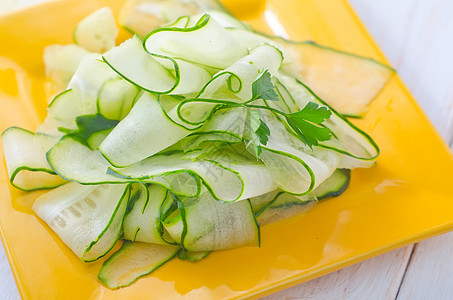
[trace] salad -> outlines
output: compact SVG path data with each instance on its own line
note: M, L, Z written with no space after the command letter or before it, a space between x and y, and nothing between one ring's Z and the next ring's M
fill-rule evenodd
M132 33L131 38L116 46L119 29L110 8L102 8L83 19L74 30L74 44L48 46L43 54L46 73L59 93L49 104L47 117L34 133L18 127L10 127L1 135L11 184L22 190L53 189L36 199L33 210L83 262L93 262L109 254L97 276L109 288L124 287L176 257L183 260L195 261L206 257L211 251L260 245L260 226L306 212L319 200L340 195L348 186L352 168L372 167L379 154L379 148L370 136L352 124L346 117L360 117L366 112L367 106L393 74L394 70L376 61L316 44L312 42L295 42L257 32L233 16L216 0L133 0L127 2L119 17L119 24ZM118 251L110 253L120 239L123 243Z

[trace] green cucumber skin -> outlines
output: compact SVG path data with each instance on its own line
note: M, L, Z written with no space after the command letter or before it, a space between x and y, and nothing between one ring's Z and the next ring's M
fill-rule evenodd
M346 114L342 114L343 117L348 118L357 119L361 119L365 116L361 115L358 115Z
M20 171L25 171L42 172L49 173L47 174L58 176L53 170L38 168L31 168L24 166L25 167L18 168L12 175L10 179L10 181L11 185L18 189L22 191L28 192L33 191L46 190L56 188L63 185L67 183L68 182L63 182L59 184L55 185L43 186L38 187L29 189L23 188L14 183L14 180L17 175Z
M74 44L79 45L79 42L77 40L77 35L78 25L76 25L76 26L72 32L72 39L74 43Z
M388 69L395 73L397 72L394 68L386 64L369 57L362 56L357 54L340 50L319 44L315 42L310 40L302 41L295 41L289 40L279 36L273 36L257 30L252 30L252 32L258 35L274 40L280 40L288 44L310 45L315 47L342 54L365 60L370 61Z
M313 41L305 41L303 42L298 42L301 43L306 44L323 49L338 53L354 57L356 58L365 60L370 61L388 69L395 73L397 72L394 68L388 65L378 61L375 59L368 57L363 56L349 52L343 51L333 48L327 46L321 45ZM299 43L297 42L291 42L294 43Z
M190 262L194 262L202 259L208 256L211 252L212 251L198 252L189 252L181 249L178 253L178 258L181 260L189 261Z
M101 239L104 234L110 227L121 207L122 206L124 201L126 201L125 206L125 212L127 209L131 196L131 184L129 184L125 189L125 190L117 206L114 211L112 216L103 232L98 236L97 240L92 242L86 249L84 252L84 254L90 251L91 248ZM121 222L121 226L116 237L114 242L112 242L112 245L102 254L96 258L90 260L86 260L82 257L82 261L87 262L91 262L96 261L108 254L113 248L116 244L122 235L122 230L124 219L126 214L124 212L120 222Z
M51 102L48 106L48 110L49 109L57 102L60 97L69 92L73 90L72 89L68 89L64 91L55 96Z
M258 247L261 248L261 239L262 241L261 232L261 226L257 219L257 217L254 212L253 209L252 203L251 203L250 199L247 199L250 209L250 211L253 217L253 219L256 225L257 236L258 240Z
M292 159L300 163L306 169L309 174L311 179L310 184L308 188L305 192L299 193L294 193L287 191L284 190L284 192L297 196L301 196L306 195L313 191L315 184L315 176L313 170L309 167L307 163L301 159L291 154L282 151L276 150L271 149L264 146L262 146L262 148L270 152L282 155Z
M160 263L154 266L150 269L134 278L133 278L127 283L123 285L119 286L111 286L109 283L109 278L104 275L102 271L104 267L108 266L117 256L122 254L123 250L124 251L131 246L133 246L133 242L129 241L124 241L120 249L114 253L104 262L102 267L97 276L100 281L106 286L112 289L118 289L120 288L129 286L140 278L147 275L151 273L166 263L174 258L178 253L177 249L172 256L170 256L165 260L164 260Z
M345 176L343 177L344 181L338 186L333 186L331 190L318 195L316 195L319 201L320 200L341 196L339 195L343 194L346 191L349 186L351 177L351 170L347 169L337 169L337 171L342 173Z
M51 189L64 185L68 182L63 182L59 184L56 185L42 186L34 188L26 189L28 188L23 188L14 183L14 180L18 173L22 171L42 172L49 173L47 174L58 176L58 175L53 169L41 168L31 168L26 166L22 166L24 167L17 168L13 173L9 179L11 185L20 190L26 192ZM35 133L34 133L29 130L16 126L11 126L5 130L1 133L1 137L2 137L8 132L14 130L19 130L25 132L29 134L35 135ZM65 91L56 96L57 97L69 91Z

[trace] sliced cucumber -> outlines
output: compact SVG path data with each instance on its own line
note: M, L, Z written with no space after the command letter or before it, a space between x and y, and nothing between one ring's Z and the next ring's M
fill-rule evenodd
M147 53L143 48L142 42L136 37L133 38L124 42L124 43L108 52L103 57L104 61L116 72L122 77L137 86L149 92L158 93L168 93L177 94L194 93L198 92L201 88L210 78L210 74L202 68L193 64L179 59L175 59L157 54Z
M33 205L33 209L39 217L47 223L50 227L77 256L87 262L96 260L108 253L115 244L120 236L123 220L128 204L130 193L130 189L128 185L113 185L83 186L76 183L70 183L51 191L39 197Z
M182 247L188 251L207 251L233 248L248 245L255 246L259 246L260 240L260 233L259 226L255 219L251 205L248 200L239 201L234 203L221 203L213 199L211 195L208 191L204 191L198 198L192 198L176 199L181 213L180 217L172 216L164 225L173 239L181 242Z
M80 63L90 52L79 46L74 44L68 45L50 45L45 48L43 57L45 68L46 76L50 78L57 86L59 88L63 89L67 86L79 65Z
M52 188L59 186L67 182L57 175L46 160L46 152L59 140L50 136L39 134L34 134L24 129L16 127L11 127L2 133L2 140L7 168L11 184L16 187L22 190L27 191Z
M273 179L280 189L291 194L300 195L304 195L309 193L334 172L339 162L339 154L332 152L321 151L316 150L312 151L303 143L289 133L279 119L269 113L261 112L266 121L270 130L270 135L267 144L261 147L263 150L259 158L264 162L268 171L273 175ZM324 159L317 158L318 151L323 153Z
M63 136L59 130L60 127L76 130L77 128L75 120L78 116L87 115L92 115L97 113L100 102L104 112L106 111L104 103L109 102L115 102L116 106L111 106L107 109L108 115L113 114L115 110L119 114L122 109L124 115L128 109L129 102L133 102L133 100L127 99L130 94L130 90L136 91L132 85L124 84L119 76L103 62L99 60L100 56L93 54L86 57L81 63L71 80L66 91L60 94L53 100L49 106L49 112L43 124L38 128L38 132L59 137ZM122 93L116 93L115 97L111 95L118 89L120 85ZM98 102L99 95L102 95L102 100ZM124 102L124 106L120 105Z
M128 0L121 10L119 17L119 22L121 26L133 33L143 38L149 33L164 24L175 20L181 16L192 15L198 12L198 8L195 3L191 3L187 1L175 0Z
M104 263L97 277L108 287L114 289L127 286L131 284L139 278L150 273L174 257L177 253L179 249L177 246L167 245L161 245L139 242L124 241L122 247L107 260Z
M111 132L112 128L108 129L106 129L101 131L93 132L95 133L91 134L87 140L87 144L90 149L93 150L97 149L99 146L110 132Z
M234 147L224 148L205 156L205 161L217 164L227 170L236 174L242 183L242 190L240 195L238 198L234 199L219 197L216 195L230 195L226 192L217 194L216 191L224 189L232 193L234 190L229 181L224 181L225 186L220 189L218 186L222 183L217 179L212 190L206 185L216 199L226 202L233 201L242 200L269 192L277 188L273 175L266 166L259 161L255 161L253 157L248 154L244 147Z
M262 147L264 151L259 157L265 164L267 168L273 175L274 180L281 189L292 194L300 195L304 195L309 193L334 172L322 161L297 149L281 143L276 143L269 141L265 147Z
M212 16L219 24L225 28L236 28L246 30L251 30L251 26L246 23L237 19L229 13L224 11L216 10L209 10L204 13L206 13Z
M138 278L151 272L176 255L182 260L197 261L208 255L210 251L260 245L260 226L306 212L320 199L339 195L348 187L350 177L349 168L372 166L380 151L370 137L352 124L310 89L308 85L348 115L358 116L394 71L372 60L337 51L308 42L296 43L254 32L246 25L232 16L215 0L133 0L122 11L122 23L146 36L142 41L137 35L114 48L118 30L110 8L100 9L80 22L74 32L74 39L80 45L54 46L46 50L47 73L62 85L72 76L66 91L58 95L50 105L48 116L36 134L13 127L3 134L8 170L13 184L24 189L43 188L73 181L41 196L32 208L77 256L87 262L97 260L109 252L121 236L126 239L121 248L104 263L97 277L110 288L127 286Z
M128 115L140 94L140 89L121 78L109 79L104 83L98 95L97 104L98 112L108 119L121 120Z
M369 167L373 165L380 151L378 147L371 137L351 123L320 98L303 83L296 79L280 74L279 77L280 82L289 90L292 98L299 108L303 108L309 102L313 102L319 105L327 107L333 114L325 121L324 125L331 130L334 137L327 141L319 143L317 147L327 149L337 153L341 158L339 164L334 168L345 168L350 169L360 167Z
M96 114L97 112L97 100L100 92L105 83L111 80L121 78L103 62L99 60L100 56L95 54L90 54L85 57L80 64L68 85L68 89L56 96L50 104L48 110L48 114L43 124L38 127L37 132L53 136L59 138L63 135L59 130L60 127L75 130L77 126L75 121L78 116Z
M311 42L303 43L288 43L284 45L291 50L302 67L301 72L301 79L307 85L322 99L342 114L349 116L360 117L366 112L368 105L379 92L394 73L393 69L372 59L367 58L340 51Z
M241 196L243 188L243 184L240 178L235 172L224 167L208 161L195 162L182 159L182 152L169 155L159 155L151 157L125 168L111 168L113 172L117 173L121 178L129 178L132 180L146 180L150 178L158 177L170 174L180 175L191 174L202 179L203 183L208 186L220 199L230 200L234 200ZM219 179L227 180L223 183Z
M149 34L144 41L144 46L148 52L172 57L208 67L221 69L226 68L242 57L248 54L248 50L237 42L234 38L230 36L226 30L212 18L208 15L204 15L193 27L187 28L159 28Z
M246 24L231 16L219 1L213 0L128 0L121 10L119 18L120 25L130 32L144 38L149 33L166 23L172 22L182 16L190 16L201 13L210 13L224 26L230 27L232 26L245 29L250 28Z
M185 152L204 149L204 147L208 142L210 148L214 150L216 149L214 143L219 144L229 144L241 142L244 130L247 111L243 108L231 108L217 111L214 117L199 129L192 133L183 143L183 148Z
M141 41L137 37L133 37L110 51L104 54L103 59L112 69L125 79L142 88L151 92L166 93L174 90L177 84L177 78L167 70L152 56L146 53L143 49Z
M229 12L222 3L221 1L217 0L189 0L189 2L197 5L202 12L213 11L221 12L230 14L231 15ZM177 0L180 1L186 1L184 0Z
M128 181L106 173L109 166L109 164L98 151L94 151L74 140L70 137L66 136L61 139L47 154L47 159L53 170L63 178L83 184L87 184L100 183L104 184L109 183L124 183Z
M109 171L110 164L102 156L98 150L94 151L72 139L71 137L65 135L47 154L47 158L54 171L62 177L72 181L87 185L102 184L118 184L138 181L119 176L115 173ZM177 172L174 174L162 174L162 176L155 176L151 178L147 178L140 181L147 183L155 183L171 190L174 194L193 197L199 194L200 190L200 183L197 176L186 173L181 173Z
M201 134L193 135L183 141L183 149L186 154L184 158L195 160L199 160L205 156L217 151L223 147L230 144L234 144L242 142L242 140L233 135L226 133L210 133L206 134Z
M191 252L186 251L182 249L178 252L178 257L180 260L184 260L192 262L200 260L206 257L210 254L211 251L207 251Z
M91 52L103 53L115 46L117 37L119 32L112 10L108 7L103 7L84 18L83 20L78 23L73 33L74 42Z
M297 72L300 71L300 66L297 65L296 59L291 51L284 46L290 41L287 41L277 37L265 35L255 31L251 30L247 30L241 29L237 27L226 28L229 33L244 46L251 50L264 44L268 44L273 46L279 49L282 53L283 58L281 70L284 70L296 76Z
M350 182L351 172L349 169L337 169L335 172L313 191L313 194L320 200L327 198L340 196L348 187Z
M248 100L252 97L252 84L261 74L265 69L272 73L277 73L282 60L281 52L274 47L268 45L264 45L255 49L248 55L243 57L226 69L217 73L213 77L201 90L196 98L191 98L183 100L177 107L177 113L181 120L188 124L195 125L202 124L210 119L216 111L221 105L217 101L223 100L231 102L244 102Z
M48 109L48 113L43 123L39 125L36 131L37 134L42 134L51 136L58 139L65 134L58 129L62 128L75 130L77 127L76 120L77 116L82 115L82 109L80 105L81 94L79 89L69 89L64 91L56 96L49 105Z
M84 59L80 64L69 84L68 89L76 90L79 94L79 100L76 102L79 108L80 113L77 115L82 115L95 114L97 111L97 100L100 92L106 81L119 77L106 63L101 60L101 56L97 54L91 54Z
M275 46L283 52L284 60L282 64L282 71L293 77L298 77L325 101L341 114L354 117L360 117L366 112L368 104L372 101L395 72L395 70L373 59L338 50L320 45L313 42L295 42L257 32L253 32L236 28L228 28L229 33L249 49L268 43Z
M281 65L282 59L282 54L280 50L270 45L262 45L250 51L250 53L236 61L224 70L217 73L213 78L201 91L198 96L202 98L207 98L216 97L213 99L238 99L239 103L250 99L252 95L252 84L260 75L263 71L267 70L272 74L276 74Z
M168 244L162 237L164 233L163 228L161 223L162 207L169 194L167 190L157 185L152 185L149 187L140 184L138 187L138 194L132 209L126 216L123 227L124 233L124 238L128 240L158 244Z
M185 128L179 126L172 122L166 114L154 95L149 93L144 93L134 106L126 118L123 119L113 130L102 143L99 148L101 152L112 165L122 167L130 165L157 153L177 142L191 132Z
M263 164L256 162L238 162L234 161L235 154L226 155L221 153L217 153L209 157L210 159L195 161L184 159L183 153L179 152L164 154L151 157L125 168L109 168L120 177L138 181L144 181L157 177L174 174L175 176L182 175L187 176L187 173L200 178L204 186L208 189L215 199L227 202L230 201L236 201L263 194L276 188L271 175L267 170Z
M272 223L289 218L290 217L304 213L310 210L317 202L316 196L310 195L305 196L301 197L297 197L284 192L280 192L265 206L259 210L256 214L258 222L262 225Z
M269 192L259 196L249 198L255 215L256 217L261 210L262 210L274 200L279 193L281 193L281 190L277 189L276 190Z
M290 92L287 88L287 87L283 85L277 77L274 77L275 84L274 84L276 92L278 93L280 100L278 101L266 101L266 105L270 105L272 108L272 106L275 102L275 104L279 110L284 112L291 113L297 112L301 109L298 108L296 103Z
M62 127L72 129L77 129L76 121L76 117L82 114L82 109L79 100L81 96L80 90L76 89L69 89L56 96L50 104L48 108L48 114L44 122L44 126L49 120L51 126L58 130L58 127ZM46 130L49 131L50 127Z

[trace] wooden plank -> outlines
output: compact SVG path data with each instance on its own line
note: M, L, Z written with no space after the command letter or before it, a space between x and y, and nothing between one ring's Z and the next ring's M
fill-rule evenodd
M19 293L11 271L10 270L10 266L7 258L5 252L3 245L0 244L0 291L1 299L10 300L16 299L20 299Z
M452 274L453 264L453 232L424 241L417 244L412 257L411 262L404 277L397 299L400 300L437 299L435 300L449 299L453 299L453 278Z
M349 299L364 299L371 300L394 299L398 291L401 279L406 269L408 260L412 252L412 245L401 249L396 250L337 271L297 286L263 298L263 300L270 300L293 299L316 300Z

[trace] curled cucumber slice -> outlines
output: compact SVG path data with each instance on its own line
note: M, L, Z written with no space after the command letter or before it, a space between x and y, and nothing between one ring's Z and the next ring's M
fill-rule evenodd
M16 127L11 127L2 133L2 141L4 149L6 163L10 181L14 186L22 190L27 191L42 189L47 189L57 187L67 182L64 179L57 175L46 160L46 152L59 140L50 136L42 134L34 134L24 129Z
M79 22L74 30L73 35L74 42L89 51L92 52L102 53L110 49L115 46L116 41L119 31L113 13L110 8L104 7L92 13Z
M124 241L121 249L114 253L109 259L105 261L98 275L99 280L104 283L107 287L114 289L130 285L132 283L140 277L147 275L174 257L180 248L170 245L161 245L137 242Z
M97 260L108 253L120 237L124 215L126 211L130 195L130 189L128 185L111 185L85 186L75 183L70 183L51 191L39 197L33 205L33 209L39 217L47 223L52 229L65 243L72 251L84 261L88 262Z

